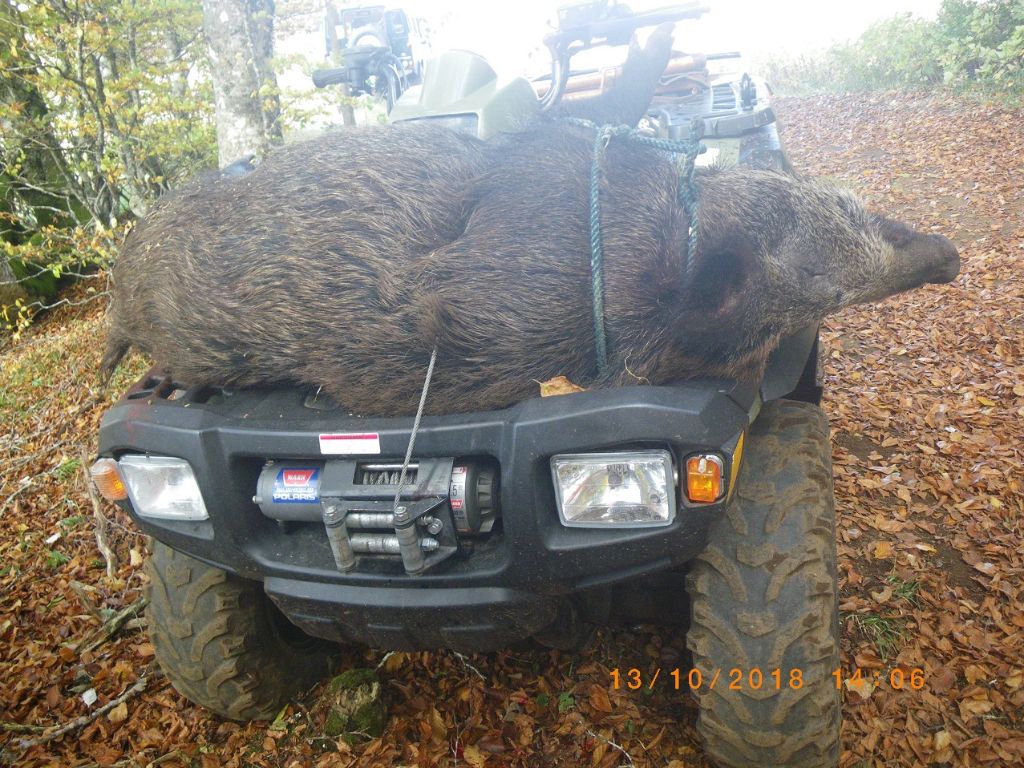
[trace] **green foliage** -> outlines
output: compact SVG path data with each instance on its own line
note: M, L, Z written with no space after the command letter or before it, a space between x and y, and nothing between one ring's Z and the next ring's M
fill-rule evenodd
M48 550L46 557L46 563L48 568L55 569L69 562L69 557L63 553L56 550Z
M899 617L883 616L876 614L861 614L853 616L855 626L862 636L874 644L882 661L886 662L891 658L895 656L904 639L905 620Z
M19 283L33 295L50 301L57 295L59 276L59 267L50 268L46 265L33 262L27 262L20 258L11 256L8 261L13 274Z
M763 63L764 74L777 90L795 94L826 91L857 91L898 88L903 89L931 88L946 85L967 89L1019 94L1024 86L1024 3L1019 0L944 0L934 22L914 17L908 13L874 23L854 42L834 45L821 55L771 59Z
M937 23L944 44L939 54L947 82L984 82L996 86L1021 88L1024 84L1024 4L1019 0L990 0L983 2L968 0L944 0Z
M889 576L886 580L893 588L893 595L898 598L905 600L916 608L919 604L918 599L918 593L920 589L920 583L916 581L905 581L895 576Z
M80 462L78 459L70 459L57 466L54 471L57 477L63 480L67 480L72 478L79 472Z
M27 327L34 315L56 297L58 290L72 280L80 279L95 280L94 268L106 268L113 262L117 245L128 230L127 223L110 230L97 222L87 224L75 224L62 227L48 224L29 235L23 229L24 237L0 239L0 258L6 258L14 279L30 293L28 298L22 297L0 303L0 330L18 333ZM86 290L86 296L98 295L97 289L90 285ZM19 238L20 242L10 242Z
M563 714L575 708L576 703L573 695L569 692L560 692L558 698L558 711Z
M0 243L21 292L16 306L11 290L0 294L0 305L6 305L6 326L17 330L54 293L61 278L108 262L113 244L123 235L122 223L143 212L148 202L178 181L211 164L216 152L209 81L201 75L206 53L201 36L202 14L200 0L84 0L74 3L52 0L26 3L0 0L0 126ZM0 269L0 282L12 283L8 270Z

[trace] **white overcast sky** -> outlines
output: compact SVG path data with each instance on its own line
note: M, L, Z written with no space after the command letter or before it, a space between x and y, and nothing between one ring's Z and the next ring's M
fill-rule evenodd
M780 0L765 2L757 0L704 0L711 10L699 20L678 23L676 30L676 48L704 52L738 50L752 57L769 50L793 54L810 53L836 42L857 37L871 22L905 12L934 19L941 0ZM435 50L452 47L467 48L484 54L502 74L511 76L536 67L527 56L547 30L546 21L553 18L560 2L553 0L408 0L404 3L395 4L426 18L451 14L445 28L434 37ZM634 11L664 7L671 3L664 0L634 0L627 3Z
M838 41L854 39L873 22L907 12L925 18L934 19L942 0L773 0L703 0L711 10L698 20L677 23L675 38L677 50L707 53L737 50L755 61L766 53L793 55L815 53ZM543 74L549 70L549 61L541 41L563 0L350 0L348 5L383 3L405 9L410 15L426 19L432 29L433 53L452 48L465 48L484 55L502 77ZM317 32L276 41L278 54L299 53L315 59L323 55L323 33ZM620 63L625 52L605 49L594 53L602 57L598 61L580 59L578 65ZM656 9L672 4L665 0L635 0L625 3L635 11ZM307 78L296 71L285 74L284 83L308 88Z

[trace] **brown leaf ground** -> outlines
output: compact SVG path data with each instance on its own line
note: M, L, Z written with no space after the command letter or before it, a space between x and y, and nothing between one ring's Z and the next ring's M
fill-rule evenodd
M925 669L923 690L895 690L888 684L845 691L842 766L1010 766L1024 763L1024 610L1021 605L1024 401L1024 112L947 98L888 95L783 100L778 107L795 165L808 173L834 177L858 189L876 209L954 238L963 253L964 271L953 285L926 289L835 317L824 328L828 411L833 430L842 594L844 667L879 671ZM13 733L11 723L43 727L65 723L89 711L80 695L93 688L99 706L123 693L152 663L152 647L135 625L90 653L75 650L108 613L132 605L144 583L138 560L147 545L125 516L108 507L120 565L115 578L106 577L77 460L81 445L93 450L101 408L92 403L102 330L102 301L55 311L16 344L3 347L0 398L0 694L8 760L21 765L356 766L705 766L694 728L695 710L688 697L662 684L641 692L611 689L611 669L685 666L679 634L653 628L600 632L580 655L527 648L463 659L448 653L393 655L384 665L390 720L383 738L354 747L315 740L317 723L307 721L315 690L284 712L277 725L228 723L188 703L158 676L143 693L65 738L23 751L22 744L39 733ZM342 657L341 665L376 664L383 654L368 651ZM136 358L114 384L121 390L144 365ZM85 284L72 297L88 297Z

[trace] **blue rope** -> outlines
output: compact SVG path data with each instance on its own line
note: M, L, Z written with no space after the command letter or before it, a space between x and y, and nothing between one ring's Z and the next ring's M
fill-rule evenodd
M604 319L603 245L600 221L600 177L605 151L613 138L625 138L636 143L680 156L678 200L690 215L686 251L686 279L692 274L697 244L698 193L693 178L696 157L706 149L699 139L700 133L695 125L691 135L696 138L684 141L665 139L647 136L630 127L610 125L599 126L588 120L569 118L569 122L595 131L590 179L591 274L592 281L594 333L599 374L606 373L608 362L607 342Z

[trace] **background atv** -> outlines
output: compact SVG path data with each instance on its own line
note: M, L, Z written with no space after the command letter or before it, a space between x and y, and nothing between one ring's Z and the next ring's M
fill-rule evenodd
M346 84L350 95L373 95L384 101L386 111L390 111L397 100L407 88L420 82L423 68L422 52L416 42L419 20L412 20L403 9L383 6L366 6L336 9L332 3L327 4L324 22L327 57L343 65L339 67L314 71L312 78L316 87L322 88L332 84Z
M591 626L642 621L685 626L695 671L685 678L701 703L698 727L713 760L723 766L836 766L840 717L836 556L828 426L821 410L816 327L784 339L758 385L709 379L668 386L627 387L525 401L502 411L424 418L416 437L410 480L396 506L398 475L413 427L412 418L356 418L311 391L283 388L236 391L193 387L148 375L103 417L96 474L155 540L148 570L152 582L148 622L158 660L175 687L193 701L235 719L272 717L284 700L325 674L335 641L391 649L494 650L529 637L556 648L576 647ZM534 87L522 79L502 84L482 58L464 52L448 53L428 69L425 82L395 105L392 119L434 121L484 137L522 125L539 111L593 90L615 73L572 72L571 54L589 46L625 42L637 28L701 14L693 5L637 16L601 2L566 8L561 26L548 40L554 59L552 75ZM679 56L669 69L644 125L662 137L685 138L698 117L715 161L781 169L785 164L765 86L748 77L711 77L702 56Z

